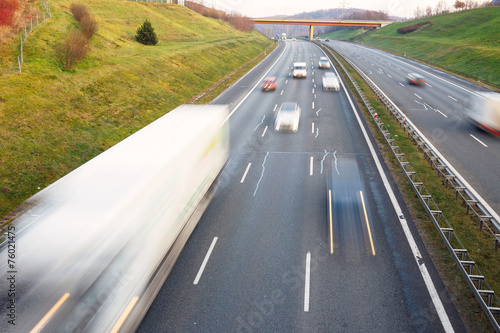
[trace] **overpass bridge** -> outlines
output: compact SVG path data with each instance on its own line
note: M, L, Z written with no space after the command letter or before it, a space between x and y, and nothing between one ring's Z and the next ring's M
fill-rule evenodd
M324 20L302 19L270 19L252 18L251 21L255 24L261 24L284 25L309 25L309 39L312 40L313 38L313 26L335 26L358 27L365 27L380 28L393 22L387 21L376 21L354 20Z

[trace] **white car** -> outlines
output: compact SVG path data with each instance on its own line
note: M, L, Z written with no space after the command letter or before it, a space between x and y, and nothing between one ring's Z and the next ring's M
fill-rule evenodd
M281 106L277 113L275 120L275 124L274 127L276 131L285 130L289 130L297 133L299 124L301 110L297 103L293 102L284 102Z
M307 75L307 64L304 62L295 62L293 65L293 77L301 77L305 78Z
M330 69L330 63L328 58L326 57L320 57L318 66L321 70L323 68L327 69Z
M336 74L332 72L328 72L323 75L322 80L323 86L323 90L327 91L328 90L332 90L339 91L340 87L339 79L338 78Z

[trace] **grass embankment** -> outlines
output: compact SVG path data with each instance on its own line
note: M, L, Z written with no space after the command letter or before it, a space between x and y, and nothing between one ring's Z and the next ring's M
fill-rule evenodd
M367 31L361 28L356 30L346 29L336 31L326 34L319 36L323 39L326 38L340 40L351 40Z
M65 40L78 25L69 11L70 1L51 1L52 17L30 34L24 46L23 75L3 75L0 80L0 216L4 216L36 192L174 108L206 90L221 91L265 55L264 51L272 46L272 42L256 32L248 33L238 32L225 22L204 17L180 5L156 4L106 0L81 0L98 24L99 30L91 40L91 51L84 60L75 65L73 71L64 70L55 53L55 46ZM160 42L155 46L145 46L132 40L136 31L146 18L151 21ZM18 57L13 45L2 45L3 50L11 50L11 57L0 61L12 61ZM207 98L196 102L207 102Z
M362 37L357 41L402 55L406 52L406 56L461 75L478 80L499 90L500 82L500 6L463 11L430 17L408 22L397 22L372 32ZM434 24L424 26L416 31L406 34L397 33L398 28L412 25L430 20Z
M371 89L347 63L341 60L343 64L349 71L363 91L404 154L447 219L451 224L456 234L480 269L490 286L496 293L500 292L500 255L494 251L492 238L489 233L479 230L477 221L473 220L470 215L465 215L465 207L461 201L454 200L454 192L443 185L443 180L436 175L436 171L430 169L429 161L425 160L423 153L419 151L396 121ZM385 140L359 96L355 94L359 106L363 110L363 114L389 168L410 210L413 220L440 275L469 332L491 332L491 325L448 251L431 220L403 172ZM349 84L351 91L355 91L346 76L345 81Z

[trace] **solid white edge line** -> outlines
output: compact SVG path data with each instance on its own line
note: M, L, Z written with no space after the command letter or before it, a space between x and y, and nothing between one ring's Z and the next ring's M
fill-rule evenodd
M313 174L313 158L311 155L310 160L310 176L314 175Z
M310 271L311 255L309 251L306 256L306 262L305 281L304 302L304 312L309 312L309 308L310 290Z
M240 182L241 183L243 183L246 178L248 172L250 168L252 163L249 163Z
M213 250L217 241L218 237L214 237L214 238L210 247L199 270L197 275L193 283L195 285L197 285L202 275L206 265L207 264Z
M261 83L261 82L281 58L283 55L286 49L287 49L288 43L286 43L284 48L281 54L277 59L269 68L264 74L256 83L254 86L247 94L234 108L224 120L223 123L224 123L230 119L230 118L236 111L245 101L248 97ZM245 75L245 76L253 70L253 68ZM241 80L243 77L239 79Z
M390 185L379 159L369 138L366 130L347 90L342 80L340 81L363 134L383 182L385 188L401 224L403 230L411 249L422 276L424 282L443 326L445 332L454 332L453 328L431 278L424 264L420 264L419 261L422 257L415 241L402 212L402 210ZM335 70L337 75L340 76L336 69Z

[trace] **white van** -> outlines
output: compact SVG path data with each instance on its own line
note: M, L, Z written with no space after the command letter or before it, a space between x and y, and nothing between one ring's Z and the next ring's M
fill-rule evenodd
M293 65L293 77L301 77L305 78L307 75L307 66L305 62L295 62Z

